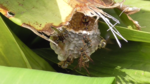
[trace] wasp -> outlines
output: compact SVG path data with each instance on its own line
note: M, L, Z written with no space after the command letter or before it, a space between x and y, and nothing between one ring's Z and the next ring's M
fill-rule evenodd
M70 55L67 59L67 60L59 62L58 64L60 67L65 69L66 68L73 63L73 57Z
M93 62L93 60L89 57L91 56L88 56L84 50L83 49L83 48L80 49L81 55L79 59L78 65L81 70L82 66L88 73L89 74L90 74L88 70L87 69L89 66L89 61Z

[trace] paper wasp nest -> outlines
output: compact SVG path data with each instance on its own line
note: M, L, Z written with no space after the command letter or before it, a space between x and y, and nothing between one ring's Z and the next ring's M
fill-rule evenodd
M88 67L88 62L93 60L90 57L92 53L96 51L98 48L105 47L106 44L104 39L100 36L100 32L98 28L98 24L99 23L95 22L95 19L84 15L85 14L79 13L75 13L71 21L68 23L70 24L61 28L59 28L58 32L55 32L51 38L52 40L58 44L58 46L52 43L50 44L52 49L54 50L57 55L58 53L58 58L61 62L58 64L63 68L67 68L73 61L73 59L75 59L79 58L79 67L84 67L84 68Z

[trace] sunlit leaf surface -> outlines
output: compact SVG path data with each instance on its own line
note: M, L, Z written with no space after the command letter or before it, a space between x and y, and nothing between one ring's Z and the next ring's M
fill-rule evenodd
M72 12L72 8L66 3L62 0L10 0L12 1L6 0L0 0L0 8L2 8L6 9L12 13L16 14L14 16L14 17L9 18L14 21L16 23L20 25L22 25L24 23L29 25L38 30L41 30L46 27L51 25L52 23L55 26L61 26L61 24L66 24L66 20L67 21L71 19L68 17L71 12Z
M54 69L50 67L52 66L49 66L47 62L41 58L25 45L10 31L3 21L1 17L0 18L0 29L1 27L0 36L0 65L8 66L17 67L31 68L36 69L52 70Z
M128 5L129 6L141 8L141 11L133 15L129 15L135 20L138 21L142 28L141 29L142 31L146 31L149 32L150 31L150 27L149 22L150 21L148 17L149 17L150 13L150 5L149 7L150 1L148 0L126 0L124 3L124 5ZM114 0L117 1L122 1L120 0Z
M6 67L0 66L0 81L1 79L0 83L3 84L18 84L16 83L21 84L115 84L115 78L113 77L88 77L80 76L70 75L58 73L43 71L36 70L24 69L18 68Z

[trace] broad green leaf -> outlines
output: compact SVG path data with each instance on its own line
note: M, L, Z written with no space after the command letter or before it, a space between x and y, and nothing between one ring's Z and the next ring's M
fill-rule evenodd
M122 42L122 48L118 48L117 44L111 44L107 45L107 49L100 49L94 53L91 57L93 59L94 63L90 63L90 67L88 69L91 75L95 77L109 77L114 76L117 78L116 81L119 84L127 84L131 83L136 84L146 84L150 83L150 79L149 81L150 75L150 55L149 49L150 51L150 44L148 43L130 42L128 43ZM51 49L37 49L39 50L35 50L35 52L46 59L47 59L55 63L58 63L57 56ZM73 70L75 70L74 67L76 67L78 63L78 60L76 60L69 68ZM89 74L82 68L81 70L77 69L76 68L77 72L78 72L85 75L85 74Z
M10 31L3 21L1 17L0 18L0 29L1 27L0 36L0 65L8 66L17 67L22 67L26 68L39 69L49 70L53 70L53 69L46 61L41 58L25 45Z
M142 28L140 29L143 31L145 31L150 32L150 27L149 23L150 19L148 18L150 14L150 4L149 6L150 2L149 0L125 0L124 5L128 5L128 6L141 8L141 11L135 14L131 15L130 15L134 20L138 21ZM121 1L119 0L114 0L117 1Z
M123 37L130 41L145 42L150 43L150 38L147 38L150 36L150 32L141 31L132 29L130 29L123 27L119 26L115 26L120 33L120 35L121 33ZM100 22L99 24L99 28L101 32L102 36L104 36L104 38L107 32L107 28L108 26L104 23ZM111 34L110 37L113 38L115 37Z
M24 23L29 25L38 30L42 30L44 27L49 26L52 24L55 26L61 26L62 24L66 24L66 21L70 20L71 17L68 17L71 13L73 9L65 2L63 1L65 0L10 0L12 1L6 0L0 0L0 8L3 9L7 10L15 14L15 17L11 17L10 19L14 22L20 25L22 25Z
M130 16L126 15L128 14L122 13L122 11L116 8L114 10L123 23L128 27L126 28L139 30L140 28L140 26L137 27L133 22L134 21L131 21L128 17ZM121 15L120 16L120 14L121 14Z
M0 66L0 84L114 84L115 82L114 77L89 77L79 76L64 74L52 72L43 71L27 69L17 68L10 67L6 67Z
M3 20L9 29L22 41L25 45L29 46L29 48L39 48L41 46L46 45L42 43L43 41L47 43L48 45L49 43L49 42L42 39L31 31L23 27L19 26L18 25L14 23L10 20L4 16L2 15L1 15ZM39 45L39 44L43 44L44 45Z

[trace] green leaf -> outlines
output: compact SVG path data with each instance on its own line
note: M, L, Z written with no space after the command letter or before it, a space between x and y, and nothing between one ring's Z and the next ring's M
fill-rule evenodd
M54 71L52 67L44 60L41 58L31 50L18 39L8 28L3 21L1 17L0 18L0 29L1 27L0 35L0 39L1 37L0 42L0 65L8 66L19 67L29 68L38 69L50 70Z
M59 73L43 71L27 69L15 68L10 67L6 67L0 66L0 80L1 78L0 84L114 84L115 82L114 77L102 77L104 78L98 77L89 77L79 76L63 74Z
M133 22L134 21L132 21L129 19L127 14L123 13L121 14L122 11L116 8L114 10L123 23L127 26L127 28L131 29L135 29L139 30ZM122 14L121 15L121 16L118 15Z
M92 54L91 58L93 59L94 63L95 64L90 63L90 67L88 69L90 73L90 75L94 76L103 77L108 77L115 76L116 78L116 82L122 84L127 84L132 83L136 84L137 83L146 84L150 83L149 79L150 75L150 56L149 58L150 52L149 53L150 48L150 44L148 43L141 43L135 42L123 43L122 41L122 48L118 48L117 44L109 44L107 47L107 49L100 49L93 54ZM35 52L46 59L47 59L55 63L58 63L57 56L51 49L37 49L39 50L35 50ZM76 67L78 63L78 60L76 60L69 68L73 70L75 70L74 67ZM85 74L89 74L82 67L81 71L78 69L76 69L77 71L78 72L85 75Z
M66 21L70 20L71 17L68 17L70 13L74 10L63 0L10 0L12 1L6 0L0 0L0 9L5 9L6 10L11 12L15 14L15 17L8 18L10 19L14 22L18 24L18 25L22 25L24 23L29 25L38 30L42 30L44 27L49 26L52 24L55 26L59 26L65 23L66 25ZM3 12L2 14L4 14ZM0 11L1 13L1 10Z
M148 18L150 14L150 5L149 7L150 1L148 0L125 0L124 5L128 5L128 6L141 8L141 11L135 14L131 15L130 15L134 20L138 21L142 28L140 29L143 31L150 32L150 27L149 23L150 19ZM123 0L116 0L114 0L118 2Z
M132 29L130 29L123 27L119 26L115 26L120 33L123 37L130 41L145 42L150 43L150 38L147 38L150 36L150 32L141 31ZM104 38L107 32L108 27L107 29L108 26L104 23L100 22L99 25L100 25L99 28L101 32L102 36L104 36ZM114 38L114 37L111 33L110 38Z

